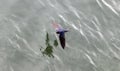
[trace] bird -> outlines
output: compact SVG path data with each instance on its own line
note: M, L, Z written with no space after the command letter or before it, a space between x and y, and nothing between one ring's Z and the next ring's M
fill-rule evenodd
M69 31L67 30L63 30L59 31L59 30L55 33L59 34L59 40L61 45L64 50L66 42L65 36L65 33Z
M65 47L66 41L65 37L65 33L69 31L65 29L63 29L61 25L55 22L53 22L53 26L56 30L56 32L59 36L59 40L62 48L64 49Z

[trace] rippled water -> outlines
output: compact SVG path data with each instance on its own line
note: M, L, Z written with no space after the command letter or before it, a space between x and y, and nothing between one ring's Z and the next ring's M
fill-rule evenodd
M0 71L119 71L120 69L120 0L0 0ZM60 24L65 28L69 29L69 31L66 35L66 48L63 50L59 44L59 46L55 48L54 46L53 51L54 58L43 56L40 50L41 47L45 47L46 32L50 33L49 34L50 41L51 45L56 38L58 39L57 35L55 34L55 30L51 25L51 21L54 20Z

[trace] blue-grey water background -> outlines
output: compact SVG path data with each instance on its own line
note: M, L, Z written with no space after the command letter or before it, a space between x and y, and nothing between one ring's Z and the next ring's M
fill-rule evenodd
M120 0L0 0L0 71L120 71ZM58 39L58 35L56 33L55 35L55 30L51 25L51 21L54 20L58 23L63 27L70 30L69 31L69 32L65 34L66 38L66 48L63 50L60 45L56 48L54 47L53 51L54 58L43 56L40 50L40 46L45 47L45 43L46 33L47 31L49 33L51 45L53 43L54 39Z

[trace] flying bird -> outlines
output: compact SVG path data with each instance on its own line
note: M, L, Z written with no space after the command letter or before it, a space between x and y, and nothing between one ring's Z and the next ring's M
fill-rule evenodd
M65 33L69 31L68 30L61 28L63 27L55 22L53 22L53 26L56 30L56 33L59 34L59 40L62 48L64 49L65 47L65 42L66 44L65 39Z

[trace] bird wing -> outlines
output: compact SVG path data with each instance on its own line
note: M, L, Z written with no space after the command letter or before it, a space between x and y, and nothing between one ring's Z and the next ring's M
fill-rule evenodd
M54 21L53 20L52 25L58 33L58 31L61 31L63 30L63 27L59 24Z

